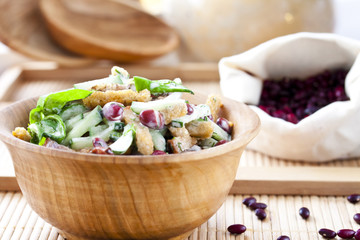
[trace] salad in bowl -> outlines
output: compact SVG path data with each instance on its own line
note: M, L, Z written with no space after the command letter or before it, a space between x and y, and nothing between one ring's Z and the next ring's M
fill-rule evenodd
M209 95L205 103L196 105L182 98L183 93L194 94L192 90L185 87L179 78L172 80L151 80L137 76L131 77L125 69L116 66L111 69L111 74L105 78L75 84L72 89L52 93L39 97L36 107L30 111L28 128L18 127L12 132L14 136L29 142L47 147L89 153L115 155L132 154L151 155L174 154L190 151L196 151L220 145L230 141L233 123L218 115L223 104L219 96Z
M7 147L11 155L18 183L29 205L41 218L58 229L66 239L184 239L195 229L211 217L221 207L233 184L241 156L246 146L256 135L260 128L259 118L248 106L223 97L209 96L199 93L193 95L191 90L182 85L179 79L154 81L140 77L132 77L122 68L114 67L110 76L103 79L75 84L74 88L34 98L19 101L0 110L0 137Z

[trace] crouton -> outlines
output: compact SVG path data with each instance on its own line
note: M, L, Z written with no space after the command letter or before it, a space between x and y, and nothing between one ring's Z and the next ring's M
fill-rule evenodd
M12 131L12 135L22 140L29 142L31 138L31 136L27 130L23 127L16 127L14 131Z
M130 89L126 90L114 91L112 90L104 92L98 91L93 92L90 96L84 99L83 100L84 105L89 108L93 108L97 106L97 105L104 106L106 103L111 102L118 102L123 104L126 106L130 105L133 101L146 102L151 100L151 96L150 91L146 89L139 92L134 91Z
M215 122L218 118L220 109L222 106L222 102L220 97L215 95L209 95L207 99L206 104L210 107L211 113L212 117L213 116Z
M174 137L173 139L169 140L168 139L168 144L171 149L173 153L180 153L185 151L189 149L197 143L195 142L197 142L195 138L187 137Z
M181 128L169 127L169 130L172 136L177 137L183 137L190 136L190 135L187 129L183 127Z
M138 116L131 110L129 106L124 108L123 117L124 115L124 120L126 124L133 124L135 125L136 133L136 144L139 152L144 155L149 155L153 153L154 147L151 134L150 133L148 128L141 125Z
M203 139L210 138L212 135L214 129L212 124L208 121L199 121L195 120L186 124L185 126L191 136L196 138Z
M180 153L185 151L190 148L197 143L197 140L196 139L191 137L187 129L185 128L178 128L170 127L169 129L171 133L171 134L175 137L170 140L168 140L168 144L171 149L173 153Z
M137 124L135 125L136 131L136 144L139 152L144 155L150 155L152 154L154 150L154 146L151 135L148 128L140 125L141 124Z
M164 118L165 124L169 124L174 119L179 118L186 115L187 113L187 107L186 103L182 103L171 106L159 111L163 114Z
M139 119L137 115L130 109L130 106L128 106L124 108L123 117L124 120L126 124L137 123L139 123Z

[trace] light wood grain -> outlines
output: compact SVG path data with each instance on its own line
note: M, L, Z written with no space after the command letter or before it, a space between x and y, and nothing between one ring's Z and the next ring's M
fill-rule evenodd
M29 112L36 104L36 98L21 101L2 109L0 113L0 137L7 146L12 157L17 178L21 190L30 206L42 218L62 231L64 236L70 239L145 239L164 239L171 238L182 239L190 234L192 230L199 226L213 215L225 200L234 181L240 157L246 145L259 132L260 122L256 114L245 105L223 98L224 106L219 114L234 122L233 140L226 144L213 148L196 152L158 156L108 156L76 153L47 148L25 142L12 136L11 131L17 126L27 126ZM194 95L188 94L186 98L194 104L204 103L207 96L198 93Z
M59 64L67 66L72 66L89 65L95 61L81 56L79 56L63 49L53 42L48 33L39 11L37 0L19 0L15 1L7 0L0 0L0 7L1 11L0 18L0 40L9 47L25 55L36 59L45 60L57 61Z
M157 18L147 13L122 2L111 1L107 0L40 0L39 3L42 14L52 36L57 43L70 51L83 55L95 58L108 59L124 62L131 62L155 58L174 50L179 45L179 40L176 33L173 29Z
M277 194L300 195L349 195L359 191L360 189L360 172L358 168L350 167L342 167L338 168L330 167L304 167L300 166L292 167L265 167L261 168L257 167L242 167L240 166L233 186L230 193L237 194Z
M0 191L20 191L20 188L17 182L15 175L11 176L0 176Z
M315 195L336 196L349 195L359 191L360 181L359 168L342 167L338 168L330 167L268 167L263 168L255 167L239 167L235 180L230 190L230 194L272 194L279 195L283 194L288 195ZM1 163L2 170L0 173L0 191L20 191L19 187L11 166L4 166Z

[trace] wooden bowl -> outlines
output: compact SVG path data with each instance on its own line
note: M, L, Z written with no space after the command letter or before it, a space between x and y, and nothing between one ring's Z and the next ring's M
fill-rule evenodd
M40 10L48 27L48 29L53 38L58 44L75 53L94 58L107 59L123 62L131 62L152 59L165 54L173 50L178 46L179 40L177 32L159 19L139 9L132 7L124 1L96 0L39 0Z
M224 106L221 115L234 122L233 140L226 144L202 151L156 156L108 156L70 152L42 147L18 139L12 136L11 131L18 126L27 126L29 111L37 104L34 98L15 103L0 111L0 137L6 144L12 156L18 183L30 206L40 217L60 230L67 239L182 239L190 235L191 231L209 219L218 209L225 200L234 181L241 155L247 144L255 137L259 130L260 122L256 114L246 105L224 98ZM188 96L188 100L194 103L205 103L206 95L197 94L193 96Z

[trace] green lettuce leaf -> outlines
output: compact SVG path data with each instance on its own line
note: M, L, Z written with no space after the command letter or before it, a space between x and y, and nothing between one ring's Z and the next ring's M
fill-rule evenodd
M66 103L71 101L83 99L89 96L92 92L92 91L85 90L81 89L72 89L68 90L54 93L47 95L45 99L43 100L40 96L37 107L42 107L42 108L46 115L49 114L59 114L61 110L65 105Z
M29 125L28 130L31 136L31 142L39 145L43 144L43 139L47 137L59 143L65 138L66 134L66 128L64 123L60 116L56 115L49 115L45 117L39 122L36 122L32 124Z
M136 90L139 91L146 89L148 89L152 95L160 95L165 93L176 92L187 92L193 94L195 94L191 90L185 87L180 83L175 81L169 80L150 80L142 77L134 76L134 82Z
M36 108L32 109L29 116L29 120L30 124L32 124L41 121L45 116L53 114L59 114L62 109L66 104L68 102L83 99L89 96L93 92L88 90L78 89L72 89L63 91L53 93L39 97Z
M48 137L55 141L60 142L65 138L66 134L66 128L64 123L59 114L64 106L69 102L86 98L93 92L91 91L80 89L72 89L53 93L39 97L36 108L31 110L29 116L29 124L28 130L31 136L31 143L41 144L44 137Z

